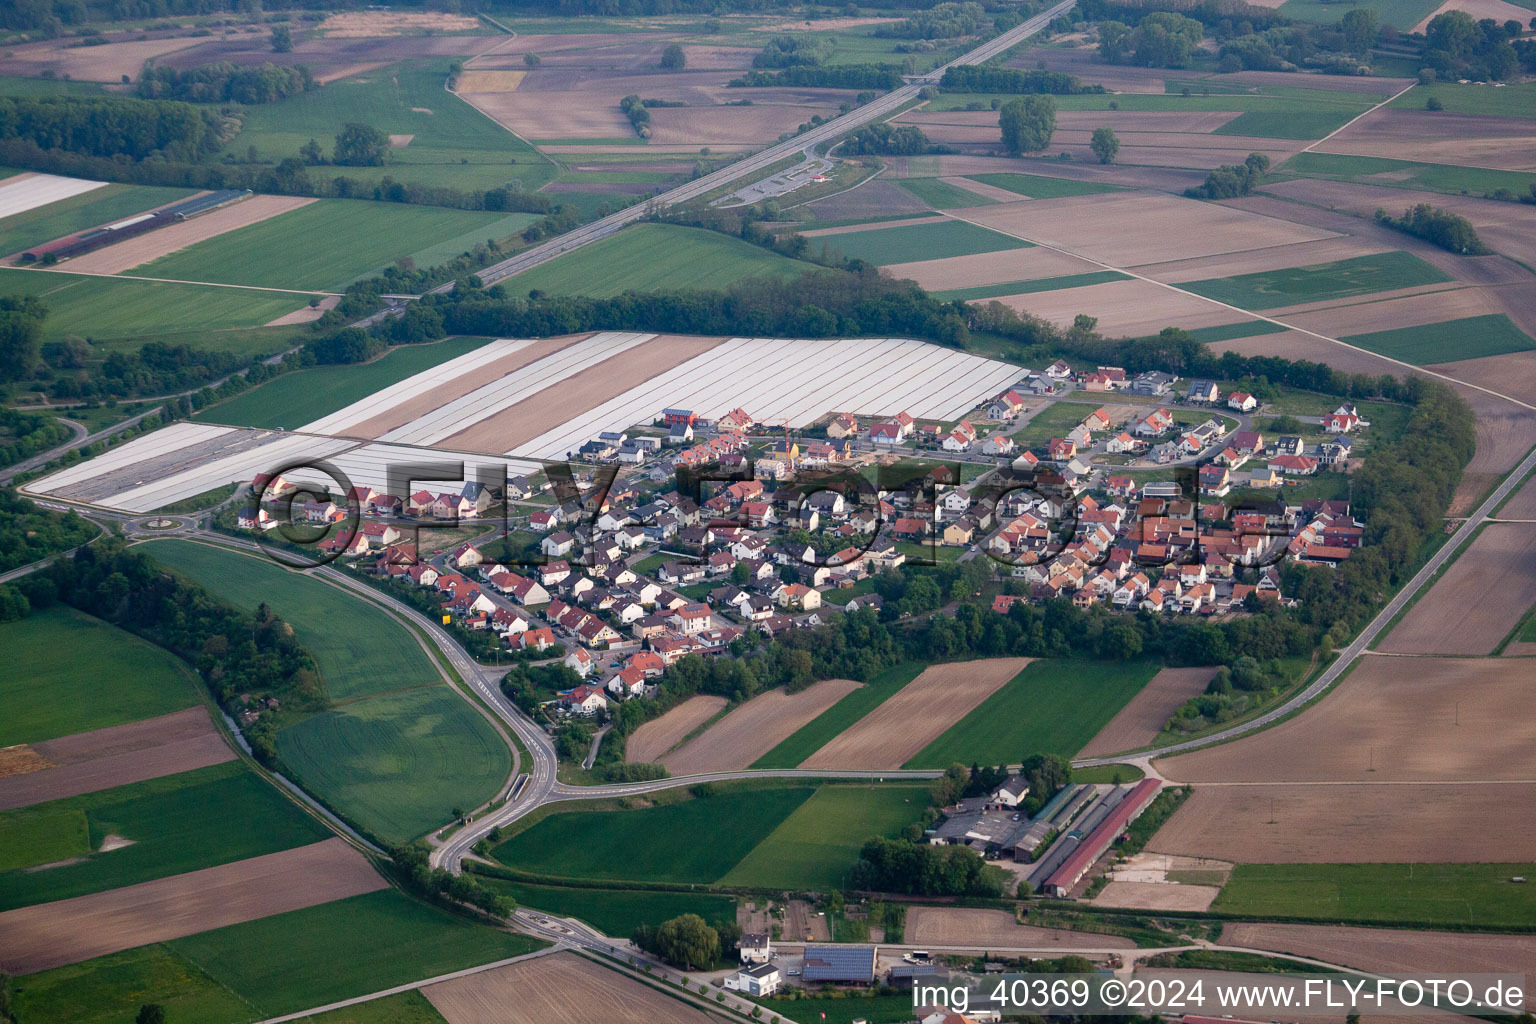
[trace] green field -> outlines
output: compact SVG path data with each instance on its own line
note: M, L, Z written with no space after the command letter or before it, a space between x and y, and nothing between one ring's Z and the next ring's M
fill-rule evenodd
M1195 340L1206 343L1211 343L1283 332L1289 328L1267 321L1252 320L1238 323L1220 325L1204 328L1193 329L1188 332Z
M1411 162L1384 158L1306 152L1297 154L1276 170L1314 177L1361 182L1380 186L1455 193L1489 194L1499 189L1507 189L1519 195L1527 193L1530 185L1536 182L1536 174L1456 165Z
M494 859L525 872L555 877L710 884L722 878L816 791L811 785L735 790L637 810L553 814L495 847ZM580 805L564 805L579 812Z
M1320 110L1302 111L1248 111L1212 131L1212 135L1246 136L1294 140L1311 140L1324 138L1350 121L1358 112L1352 109L1325 108Z
M0 254L10 255L51 240L122 219L193 194L189 189L110 184L103 187L38 208L0 219Z
M15 982L17 1017L24 1021L111 1024L132 1020L141 1004L152 1001L164 1005L170 1022L214 1021L239 1024L359 996L425 978L518 955L539 947L537 940L488 928L417 902L392 889L381 891L160 943L28 976ZM359 1016L358 1021L381 1020Z
M503 283L509 293L523 294L536 289L555 295L616 296L628 290L719 289L753 277L789 278L817 268L813 265L793 260L729 236L707 230L674 225L638 224L596 243L532 269Z
M515 899L521 905L563 917L575 917L611 937L626 938L641 924L655 925L685 913L695 913L709 922L736 920L736 902L734 898L710 893L655 892L640 890L606 890L539 885L484 876L477 876L484 884Z
M419 990L411 990L320 1014L298 1018L294 1024L446 1024L445 1020Z
M12 811L0 812L0 865L10 868L0 875L0 911L84 895L288 849L326 839L332 834L267 783L236 761ZM129 839L133 844L106 852L97 852L108 835ZM59 865L36 871L41 864ZM58 837L69 837L67 848ZM67 865L59 861L83 858Z
M1536 81L1496 87L1478 84L1437 83L1431 86L1417 86L1391 102L1389 106L1410 109L1422 110L1430 97L1439 99L1445 112L1463 114L1536 118Z
M965 188L934 178L904 178L897 181L898 185L933 208L938 210L970 207L994 204L996 200L982 196Z
M968 175L972 180L1020 194L1029 198L1040 199L1059 198L1122 191L1120 186L1030 174L1007 172Z
M52 271L0 268L0 296L39 295L50 309L44 328L44 341L74 335L90 338L101 337L163 338L175 342L172 336L182 332L257 327L306 305L309 294L86 276Z
M1041 660L1031 664L912 759L906 767L944 767L955 763L1012 764L1035 752L1073 756L1149 682L1160 666L1145 660L1119 663L1069 660Z
M241 156L254 144L263 159L275 163L285 157L295 156L308 139L315 138L329 155L335 135L347 122L363 122L390 134L415 136L406 147L390 149L386 165L378 167L321 167L310 172L328 178L338 174L375 184L387 175L400 182L473 190L500 187L515 179L528 191L536 190L555 176L556 167L521 140L444 88L449 59L406 62L356 75L278 102L245 108L245 126L226 149Z
M780 1016L783 1020L809 1024L820 1024L825 1013L824 1024L848 1024L857 1019L867 1020L872 1024L899 1024L913 1019L913 997L903 994L815 998L757 1000L765 1007L765 1012Z
M359 279L374 276L399 259L408 257L422 267L441 260L445 251L451 257L490 237L506 237L530 222L527 216L349 199L322 199L263 221L214 237L134 269L139 276L265 287L336 291Z
M1099 271L1028 281L1021 281L934 292L935 297L945 300L971 301L1009 295L1035 293L1087 286L1121 280L1131 280L1130 276L1116 271Z
M35 742L171 713L197 704L197 679L186 665L168 652L108 623L60 604L20 620L0 625L0 659L8 668L0 677L0 747Z
M220 424L278 429L294 429L334 412L413 375L467 353L489 342L487 338L455 338L439 342L394 347L377 359L361 365L323 366L287 373L221 403L205 408L193 416L195 420Z
M861 259L877 266L1031 247L1033 243L961 221L949 220L943 222L912 225L846 233L812 239L813 246L823 241L845 257Z
M860 848L873 836L895 837L909 824L918 821L929 802L928 786L922 784L905 786L828 786L820 789L792 813L722 879L721 884L770 888L847 889L849 870L858 862Z
M1451 925L1484 928L1528 926L1536 919L1536 892L1530 885L1510 882L1511 877L1536 875L1536 864L1238 864L1212 908L1218 912L1276 918L1299 917L1330 920L1423 925L1429 927Z
M1420 365L1455 361L1536 349L1536 343L1503 314L1490 314L1450 321L1343 337L1338 340L1393 358Z
M1436 267L1407 252L1391 251L1327 263L1182 283L1179 287L1203 296L1241 308L1260 310L1447 282L1453 279Z
M850 693L810 722L803 726L753 763L752 768L794 768L892 696L921 673L925 666L916 662L907 662L879 674L863 687Z
M1086 403L1057 401L1041 409L1030 418L1029 422L1011 434L1016 444L1028 447L1041 447L1054 438L1063 437L1097 408Z
M1383 24L1394 26L1405 33L1439 7L1437 0L1373 0L1367 6L1375 11ZM1336 24L1341 16L1340 5L1323 0L1288 0L1279 7L1279 13L1286 17L1326 25Z

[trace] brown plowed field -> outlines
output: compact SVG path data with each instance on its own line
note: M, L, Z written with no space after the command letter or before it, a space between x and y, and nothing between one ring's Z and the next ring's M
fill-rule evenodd
M463 98L491 118L522 137L536 139L633 138L634 128L617 106L617 98L606 93L585 92L554 97L547 93L521 88L515 92L465 94ZM532 85L536 74L524 83Z
M898 769L1026 667L1033 658L1002 658L938 665L928 669L801 764L801 768L830 769Z
M1536 524L1489 524L1393 628L1378 649L1390 653L1488 655L1536 602Z
M706 339L690 336L660 335L589 367L443 440L442 446L500 453L510 450L695 357L703 355L721 343L722 339Z
M929 212L929 207L915 196L892 181L882 177L871 179L851 191L834 194L808 204L803 208L822 221L875 217L886 217L897 214Z
M934 260L919 261L885 266L884 270L896 279L910 279L931 290L956 289L1097 272L1103 269L1096 264L1044 247L1032 247Z
M1127 881L1111 881L1092 901L1096 906L1163 911L1202 912L1207 911L1221 889L1213 886Z
M1109 336L1131 336L1156 333L1168 325L1192 329L1232 322L1239 315L1231 309L1200 297L1175 291L1150 282L1132 279L1058 290L1000 297L996 300L1021 312L1027 312L1064 327L1070 325L1077 314L1087 314L1099 319L1098 330Z
M1064 946L1070 948L1134 948L1135 942L1124 937L1019 925L1011 912L997 910L926 907L914 906L908 909L905 930L906 942L913 944L975 948Z
M670 1024L714 1024L714 1019L694 1007L621 974L603 968L572 953L564 952L546 955L429 986L420 990L449 1024L653 1024L664 1021Z
M1412 658L1368 656L1324 699L1289 720L1240 740L1155 762L1159 772L1179 782L1390 782L1508 780L1536 780L1536 716L1529 715L1530 685L1501 659L1461 658Z
M54 739L32 745L33 752L54 766L0 778L0 811L133 783L232 760L236 756L211 721L207 709L198 707L141 721Z
M1499 512L1499 517L1505 519L1536 519L1536 478L1532 478L1515 491Z
M1536 404L1536 353L1525 351L1447 363L1427 365L1427 369L1505 394L1531 404Z
M1536 820L1511 808L1534 806L1536 784L1348 784L1201 785L1149 842L1149 851L1219 858L1239 863L1492 863L1536 860Z
M1337 234L1222 206L1169 196L1128 193L1052 199L969 211L968 220L1027 239L1052 245L1111 266L1134 266L1311 241Z
M387 883L360 854L338 837L315 844L89 895L0 913L0 969L16 974L28 974L137 947L383 889Z
M1176 261L1138 268L1138 272L1161 281L1179 283L1320 264L1386 251L1387 247L1351 237L1336 237L1238 254L1216 256Z
M333 14L319 24L318 30L329 38L372 38L430 32L449 32L472 31L483 28L478 19L468 16L435 12L399 12L371 10Z
M632 762L654 762L692 732L723 710L729 702L724 697L700 695L688 699L660 717L642 724L626 740L625 759Z
M1156 737L1173 713L1191 697L1201 694L1216 672L1215 667L1194 667L1190 668L1164 668L1124 707L1102 729L1079 753L1077 757L1095 757L1132 750L1150 743Z
M1230 923L1223 927L1221 944L1269 950L1317 959L1379 974L1443 976L1452 973L1513 973L1536 974L1536 935L1507 935L1257 923Z
M375 439L502 377L549 356L591 336L587 333L542 339L530 342L512 353L435 386L429 391L404 402L383 410L374 416L347 428L344 432L346 436Z
M828 237L843 234L937 223L946 222L949 218L941 214L936 214L931 216L884 221L869 222L858 224L808 230L799 233L809 238Z
M1466 288L1460 290L1338 307L1288 318L1295 325L1334 338L1503 312L1482 289Z
M697 737L661 760L674 777L746 768L786 738L861 685L856 681L836 679L823 681L792 695L779 688L760 695L734 710Z
M85 81L118 83L125 75L135 80L147 60L200 45L204 40L185 36L157 39L129 40L127 36L118 36L123 40L96 46L69 46L72 40L64 38L46 43L10 48L0 60L0 74L34 77L51 70L58 77Z
M314 199L288 196L258 195L212 212L135 237L67 261L68 269L90 273L113 274L128 270L160 257L234 230L252 225L312 203Z
M1316 152L1526 171L1536 169L1536 123L1524 118L1466 115L1382 106L1318 146Z

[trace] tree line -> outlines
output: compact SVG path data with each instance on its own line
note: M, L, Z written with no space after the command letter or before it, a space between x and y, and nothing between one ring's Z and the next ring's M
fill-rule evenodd
M116 97L0 96L0 140L29 144L45 152L56 151L114 161L121 157L138 162L154 156L174 160L194 160L219 148L220 119L213 113L179 101L154 102L133 98Z
M97 528L71 511L61 514L46 511L9 488L0 488L0 572L6 572L29 564L84 543L97 534ZM0 587L0 622L25 616L27 607L19 592Z
M963 93L1052 94L1060 95L1099 94L1106 92L1102 85L1085 85L1075 75L1036 69L1021 69L995 65L959 65L947 68L940 84L945 91Z
M971 0L963 2L941 2L929 9L915 14L895 24L880 25L875 31L875 36L883 38L922 39L945 39L973 35L989 24L986 12L982 5Z
M184 70L151 63L143 67L136 88L137 96L149 100L177 100L198 103L219 103L264 104L300 94L317 86L307 66L298 65L276 65L268 63L255 67L245 67L226 62L216 62Z
M838 65L823 67L797 66L774 72L751 70L727 83L729 87L769 87L782 86L879 90L884 91L897 88L903 83L902 68L898 65L881 63Z
M1464 216L1424 203L1419 203L1407 209L1401 218L1393 217L1380 207L1375 211L1375 219L1385 225L1426 240L1444 249L1463 255L1485 255L1491 251L1482 242L1473 224Z

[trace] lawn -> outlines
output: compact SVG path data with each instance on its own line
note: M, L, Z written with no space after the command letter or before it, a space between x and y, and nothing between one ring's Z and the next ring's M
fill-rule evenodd
M969 175L972 180L1020 194L1029 198L1040 199L1059 198L1122 191L1120 186L1021 173L998 172Z
M1214 135L1246 136L1294 140L1307 140L1322 139L1338 129L1358 115L1358 111L1347 107L1312 110L1284 111L1247 111L1211 132Z
M815 792L813 786L797 786L735 790L637 810L582 812L581 805L566 805L570 812L554 813L494 848L494 859L523 871L557 877L709 884L721 879Z
M321 841L332 834L238 761L6 812L0 812L0 864L10 868L0 875L0 911L99 892ZM97 851L108 834L130 840L133 844L103 853ZM71 858L83 859L40 871L26 869Z
M1328 154L1309 152L1298 154L1276 170L1315 177L1354 181L1389 187L1456 193L1488 194L1500 189L1507 189L1519 194L1526 194L1531 184L1536 183L1536 175L1522 172L1441 164L1410 162L1385 158Z
M276 429L293 429L327 415L420 372L467 353L487 343L490 339L469 337L431 343L393 347L379 358L360 365L323 366L287 373L221 403L202 410L192 418L201 422Z
M1031 664L937 739L908 763L907 767L944 767L956 762L991 764L1015 763L1033 753L1052 753L1071 758L1147 684L1160 667L1150 661L1096 662L1073 660L1040 660Z
M1495 87L1479 84L1438 83L1431 86L1418 86L1392 101L1389 106L1409 109L1422 110L1431 97L1440 100L1444 111L1448 113L1536 118L1536 81Z
M96 277L52 271L0 268L0 296L38 295L49 307L43 335L45 341L66 336L156 338L174 342L176 333L258 327L304 306L310 295L296 292L260 291L189 284Z
M935 297L944 300L954 300L971 301L1011 295L1032 293L1087 286L1121 280L1131 280L1130 276L1116 271L1098 271L1027 281L1021 281L934 292Z
M618 938L628 938L640 924L656 925L687 912L697 914L708 922L734 921L736 917L735 898L709 893L656 892L637 890L602 890L541 885L481 876L476 876L482 883L517 900L520 905L563 917L573 917L583 921L607 935Z
M1453 279L1434 266L1407 252L1391 251L1326 263L1182 283L1181 288L1212 299L1242 308L1260 310L1447 282Z
M1032 247L1030 242L961 221L948 220L943 222L901 226L840 234L812 240L813 246L822 240L846 257L861 259L876 266Z
M0 677L0 747L40 741L171 713L197 704L197 679L186 665L166 651L108 623L60 604L0 626L0 658L9 668Z
M925 666L916 662L907 662L882 672L860 689L853 691L781 742L752 765L754 769L777 768L794 768L896 693L920 674Z
M0 219L0 255L10 255L51 240L122 219L193 194L189 189L110 184L104 187Z
M907 178L896 181L898 185L935 209L961 208L995 204L996 200L982 196L977 193L956 185L945 182L937 178Z
M528 223L526 216L507 217L497 213L349 199L322 199L263 221L214 237L134 269L138 276L265 287L339 291L358 279L374 276L399 259L409 258L424 267L493 236L505 237Z
M1425 926L1526 927L1536 918L1536 887L1510 882L1511 877L1536 875L1536 864L1238 864L1212 909L1220 912L1276 918L1306 918Z
M913 1020L913 1001L911 995L893 994L894 995L759 1000L766 1012L802 1024L849 1024L858 1018L874 1024L894 1024Z
M1026 447L1037 447L1046 445L1052 438L1063 437L1097 408L1084 403L1058 401L1044 407L1034 414L1026 425L1011 434L1016 444Z
M1456 361L1536 349L1536 343L1503 314L1490 314L1444 322L1348 336L1338 340L1393 358L1419 365Z
M641 291L690 288L719 289L751 277L791 278L815 269L813 265L793 260L732 237L707 230L674 225L638 224L606 239L532 269L503 283L512 294L523 294L536 289L552 294L612 297L631 289Z
M392 889L381 891L210 931L32 975L16 981L16 1014L21 1020L103 1024L132 1020L141 1003L162 1003L170 1021L250 1022L362 995L433 976L523 954L541 946L537 940L488 928L413 900Z
M822 786L724 877L721 884L751 887L822 890L847 888L848 872L857 863L862 845L873 836L897 837L905 826L919 820L930 802L927 785L880 786L872 785Z

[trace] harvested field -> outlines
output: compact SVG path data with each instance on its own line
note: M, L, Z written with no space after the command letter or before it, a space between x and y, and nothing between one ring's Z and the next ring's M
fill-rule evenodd
M1214 886L1127 881L1112 881L1091 901L1097 906L1163 911L1202 912L1207 910L1220 892L1220 887Z
M1341 964L1373 973L1408 975L1433 975L1439 973L1513 973L1536 974L1536 935L1505 935L1256 923L1229 923L1223 927L1221 943L1270 950Z
M40 742L30 746L34 754L47 762L33 770L0 778L0 811L120 786L232 760L236 756L214 727L206 708L199 706L163 716Z
M1144 281L1132 279L1059 290L1001 297L997 300L1021 312L1028 312L1064 327L1072 323L1076 315L1085 313L1099 319L1098 329L1109 336L1154 334L1169 325L1190 329L1232 322L1233 311L1210 301Z
M119 83L125 75L131 80L136 79L145 61L199 45L204 39L183 36L157 39L118 41L96 46L66 46L66 39L11 48L0 61L0 74L35 77L51 70L58 77L83 81Z
M1437 785L1433 784L1214 785L1199 786L1147 845L1151 851L1218 858L1240 863L1488 863L1536 860L1536 824L1528 815L1512 814L1508 810L1536 802L1536 784Z
M164 941L385 888L387 884L361 855L338 837L315 844L95 894L0 913L0 969L17 974L27 974L147 944Z
M321 299L317 305L311 306L307 304L299 309L268 322L265 326L285 326L310 323L320 318L326 312L338 305L341 297L337 295L331 295Z
M1214 666L1188 668L1164 668L1078 753L1078 757L1095 757L1136 749L1152 742L1173 713L1190 698L1203 692L1215 672Z
M140 235L69 260L68 269L87 273L116 274L222 234L260 222L314 202L311 198L268 195L255 195L245 200L186 221Z
M465 70L460 73L455 86L455 91L462 95L466 93L499 93L516 91L527 72L514 70Z
M662 334L582 370L442 440L449 447L504 453L593 409L719 345L720 340Z
M1135 266L1312 241L1338 234L1247 212L1176 197L1141 194L1106 195L1100 194L970 210L967 219L984 226L1057 247L1112 266Z
M1340 236L1302 243L1241 253L1174 261L1139 268L1139 273L1169 283L1179 283L1223 276L1270 272L1296 267L1328 263L1387 251L1389 247L1348 236Z
M644 723L629 736L625 748L625 758L632 762L655 762L690 734L723 710L729 702L724 697L701 695L690 698L660 717Z
M1536 519L1536 478L1533 478L1516 490L1500 510L1498 517L1508 519Z
M1527 118L1501 117L1385 107L1365 116L1317 147L1316 152L1387 158L1413 162L1484 167L1521 171L1536 170L1536 126Z
M1013 914L1002 910L967 909L914 906L907 910L905 934L907 943L975 948L1064 946L1070 948L1135 948L1132 940L1118 936L1090 934L1063 929L1033 927L1018 924Z
M373 38L415 34L429 32L470 32L484 28L475 17L437 12L404 12L381 10L335 13L317 25L317 31L329 38Z
M1393 628L1377 649L1389 653L1489 655L1536 602L1536 524L1489 524ZM1500 717L1489 721L1490 726L1502 723L1508 728L1510 720Z
M1514 352L1448 363L1426 365L1426 369L1502 393L1532 404L1536 404L1536 360L1530 352Z
M907 762L1025 668L1033 658L1001 658L933 666L801 764L801 768L842 769L897 769Z
M1036 280L1095 272L1100 268L1091 262L1044 247L1029 248L888 265L884 269L892 278L914 280L928 290L944 290L1026 280Z
M793 694L777 689L760 695L734 710L701 734L660 760L674 776L697 774L746 768L782 741L862 684L849 680L826 680Z
M1157 761L1158 771L1180 782L1367 782L1521 780L1536 777L1536 723L1527 712L1530 686L1499 659L1447 658L1403 658L1374 656L1365 658L1329 696L1288 721L1235 742ZM1516 618L1531 604L1531 598L1514 611Z
M654 1024L657 1020L680 1024L713 1024L713 1017L644 984L598 966L574 953L562 952L542 956L430 986L420 990L450 1024L587 1024Z
M629 139L634 137L634 128L618 108L616 96L589 94L572 94L553 99L549 93L521 90L514 92L474 93L461 94L462 98L500 124L524 138L545 139ZM581 152L592 152L586 146Z

